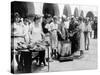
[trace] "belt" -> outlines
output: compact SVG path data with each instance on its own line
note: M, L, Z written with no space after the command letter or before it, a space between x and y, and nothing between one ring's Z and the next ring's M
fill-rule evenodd
M11 38L24 38L24 36L11 36Z

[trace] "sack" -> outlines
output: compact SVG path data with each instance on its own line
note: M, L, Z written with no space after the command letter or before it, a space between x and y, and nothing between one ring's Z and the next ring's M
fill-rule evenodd
M61 56L67 56L71 55L71 43L65 42L63 42L62 51L61 52Z
M57 31L58 41L64 41L64 40L61 33L59 32L61 31Z

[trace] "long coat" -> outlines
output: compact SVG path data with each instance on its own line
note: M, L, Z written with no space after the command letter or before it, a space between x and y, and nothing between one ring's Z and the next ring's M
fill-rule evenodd
M70 32L69 38L71 42L71 52L72 54L78 50L79 50L79 30L78 25L79 27L78 23L74 22L70 22L69 29L69 34ZM72 34L73 34L73 35L72 36Z
M85 42L84 35L85 25L86 24L82 23L79 25L80 33L80 50L85 50Z

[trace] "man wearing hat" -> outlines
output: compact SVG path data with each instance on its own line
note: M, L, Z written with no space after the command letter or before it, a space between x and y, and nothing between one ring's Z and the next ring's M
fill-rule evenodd
M72 54L76 52L78 49L78 40L79 40L77 36L79 35L77 35L79 30L78 27L78 23L75 22L75 18L73 17L72 17L70 22L69 25L69 30L68 30L70 34L69 37L69 38L71 42L71 52Z

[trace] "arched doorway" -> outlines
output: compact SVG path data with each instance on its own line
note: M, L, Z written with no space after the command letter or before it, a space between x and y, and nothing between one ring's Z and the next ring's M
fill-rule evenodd
M84 13L83 10L81 10L80 17L84 17Z
M31 2L23 2L19 1L15 1L11 3L11 15L12 15L16 12L18 12L22 18L23 17L24 17L31 14L34 14L35 9L34 8L34 4Z
M92 18L93 20L94 16L94 15L92 11L89 11L86 15L86 17Z
M79 13L78 8L75 8L74 13L74 17L79 17Z
M71 15L71 9L69 5L65 5L64 7L63 14L67 16L68 17L72 16Z
M54 15L59 16L59 8L57 4L45 3L43 5L43 12L44 16L46 14L51 14L52 16L56 16Z

